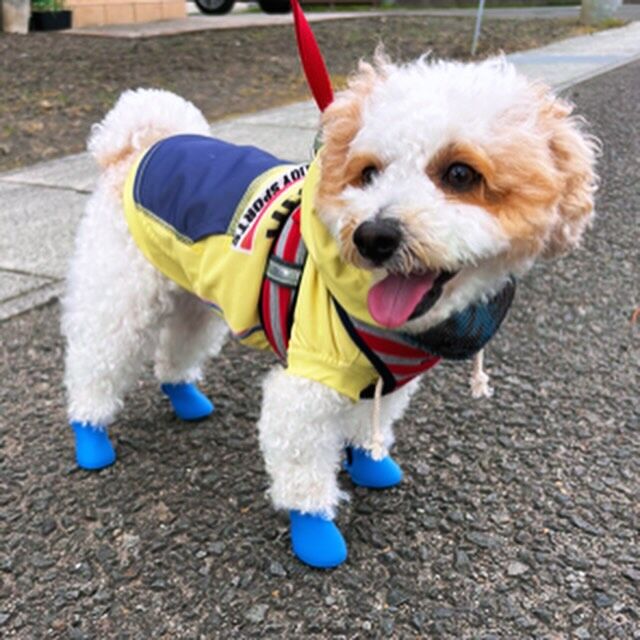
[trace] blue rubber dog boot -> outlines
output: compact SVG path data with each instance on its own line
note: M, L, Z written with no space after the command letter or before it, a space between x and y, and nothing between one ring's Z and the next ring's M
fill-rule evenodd
M398 464L389 456L387 456L381 460L375 461L367 450L355 447L346 447L347 458L344 464L344 468L349 474L354 484L364 487L378 489L383 489L392 487L397 485L401 482L403 475L402 471Z
M209 416L214 410L214 404L192 383L181 383L173 384L167 383L161 385L162 392L170 399L173 408L177 416L181 419L187 421L195 421L203 419Z
M296 557L304 563L316 568L326 569L333 568L343 563L347 557L347 548L346 543L339 529L333 522L318 515L306 514L291 510L290 515L290 532L293 551Z
M114 463L116 459L116 455L107 433L106 429L89 423L71 422L71 426L75 435L75 442L76 460L79 467L88 470L96 470L104 468Z

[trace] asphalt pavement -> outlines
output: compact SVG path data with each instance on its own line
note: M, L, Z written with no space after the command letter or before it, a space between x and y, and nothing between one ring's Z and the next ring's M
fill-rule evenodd
M215 415L198 425L185 425L174 419L147 371L111 432L120 457L116 466L94 474L75 469L62 389L63 350L56 302L0 323L0 636L8 638L291 638L305 635L314 638L574 639L640 639L640 401L639 397L640 327L631 327L630 316L640 302L638 271L640 260L640 63L636 62L571 88L569 94L603 143L598 217L581 250L564 259L539 265L520 284L513 310L487 356L497 395L491 400L472 401L467 389L468 365L444 365L429 373L407 416L399 423L396 455L407 475L401 487L385 493L350 487L352 499L338 515L351 552L347 564L331 572L314 571L298 563L290 554L286 520L273 512L265 495L267 484L254 429L260 406L260 377L273 360L230 343L207 371L204 387L217 404Z

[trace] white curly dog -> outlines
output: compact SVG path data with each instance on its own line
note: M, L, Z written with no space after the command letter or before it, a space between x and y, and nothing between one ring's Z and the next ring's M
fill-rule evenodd
M116 460L107 432L145 361L154 358L156 376L178 415L190 420L206 417L213 407L196 385L204 359L220 351L229 330L249 345L273 349L283 362L266 377L259 433L275 507L289 511L294 554L313 567L333 567L346 560L347 546L333 519L342 493L336 476L344 467L355 483L380 489L398 484L403 474L388 452L393 442L392 423L402 416L421 375L442 357L460 359L477 353L497 329L512 300L515 278L530 268L536 258L558 254L576 246L593 213L595 141L585 133L571 106L544 86L526 80L501 58L474 64L421 60L398 66L379 54L373 64L363 63L321 118L321 148L310 167L285 162L251 147L237 147L211 138L207 121L193 105L166 91L142 90L126 92L90 137L89 149L103 170L78 231L63 308L63 331L67 341L65 382L78 462L83 468L101 468Z

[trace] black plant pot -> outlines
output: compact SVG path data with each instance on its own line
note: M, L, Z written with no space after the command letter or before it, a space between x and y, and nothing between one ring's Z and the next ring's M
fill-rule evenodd
M63 11L43 12L44 11L33 12L30 19L29 27L31 31L48 31L68 29L71 27L71 22L72 12L69 10L61 10Z

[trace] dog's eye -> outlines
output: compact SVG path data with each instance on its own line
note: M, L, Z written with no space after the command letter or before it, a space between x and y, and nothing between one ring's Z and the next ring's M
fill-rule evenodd
M468 165L461 163L454 163L448 167L443 176L443 182L454 190L460 192L464 192L470 190L480 179L480 174Z
M366 186L372 183L373 179L378 175L379 171L377 167L373 165L368 165L361 171L360 181L363 186Z

